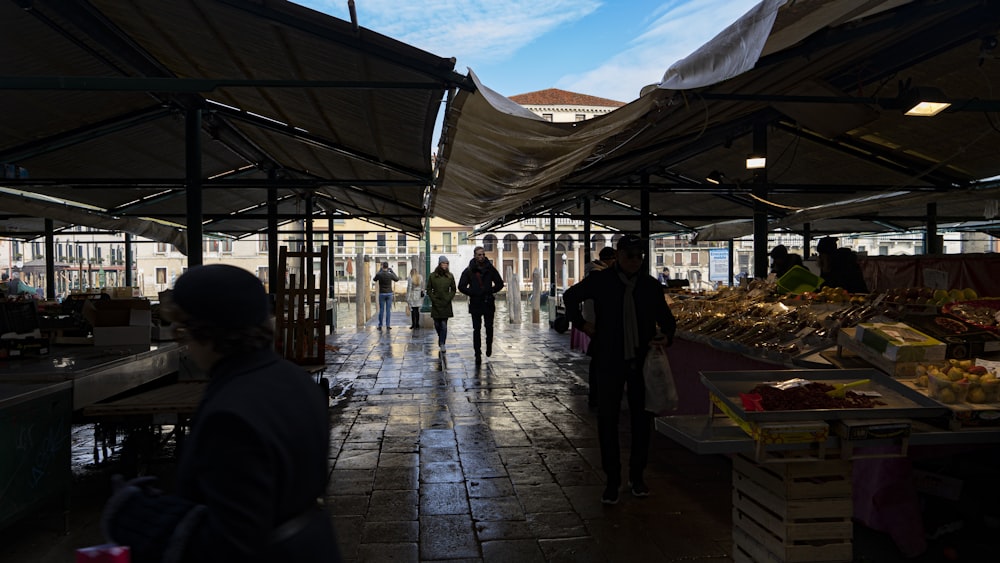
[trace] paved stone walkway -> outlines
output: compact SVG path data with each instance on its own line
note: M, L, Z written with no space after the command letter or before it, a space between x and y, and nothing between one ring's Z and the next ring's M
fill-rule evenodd
M329 353L327 373L343 396L333 411L329 501L344 556L350 561L589 562L731 561L729 460L721 456L697 456L655 432L647 481L653 495L641 499L623 493L618 505L606 506L599 501L603 485L594 415L586 407L587 356L569 349L569 337L541 324L509 324L498 311L493 355L475 367L471 339L471 322L462 303L456 303L445 350L439 350L433 328L408 329L408 317L394 314L392 330L340 329L328 341L340 350Z

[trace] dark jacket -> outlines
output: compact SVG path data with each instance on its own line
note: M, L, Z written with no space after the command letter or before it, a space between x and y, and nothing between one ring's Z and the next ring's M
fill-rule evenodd
M500 274L488 259L484 260L482 267L473 259L462 274L457 289L462 293L469 296L469 313L483 312L495 308L494 294L503 289L504 283Z
M857 260L857 254L849 248L842 247L836 249L832 254L830 261L830 269L825 272L821 272L821 276L824 280L823 287L837 287L845 289L851 293L868 293L869 290L864 278L863 273Z
M431 302L431 317L434 319L443 319L453 317L452 301L456 293L456 286L455 279L452 273L437 267L428 277L427 288L427 292Z
M613 365L624 361L624 322L623 317L625 285L618 276L620 269L617 264L604 270L596 271L571 287L563 295L563 301L571 322L580 327L585 322L579 305L589 299L593 300L596 318L596 333L593 341L596 349L594 354L600 361ZM636 356L638 365L642 365L650 342L656 334L657 324L662 333L672 342L676 329L676 321L665 300L663 287L655 277L640 273L633 294L637 318L639 345Z
M400 281L400 278L393 272L391 268L386 269L380 269L374 276L373 281L378 282L379 289L379 293L393 293L393 282Z
M328 513L316 509L316 499L324 497L328 476L329 420L327 399L304 369L279 357L274 351L265 348L243 356L223 360L212 369L211 378L195 417L190 435L185 441L177 469L176 495L137 497L147 512L159 502L165 515L180 499L194 504L203 515L179 541L177 531L167 546L186 545L182 561L223 563L279 561L324 562L340 561ZM116 539L130 533L124 529L130 522L151 520L134 501L121 508L124 514L112 521L111 536ZM306 527L291 539L276 543L270 540L277 527L305 514ZM161 561L157 558L137 559L133 562Z

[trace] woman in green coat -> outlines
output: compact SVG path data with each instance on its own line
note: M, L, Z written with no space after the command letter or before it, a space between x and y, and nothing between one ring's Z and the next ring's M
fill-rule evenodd
M453 317L452 302L457 290L455 279L453 275L449 270L449 259L443 255L438 258L438 266L428 277L427 290L431 303L431 314L438 337L438 345L443 347L446 343L448 318Z

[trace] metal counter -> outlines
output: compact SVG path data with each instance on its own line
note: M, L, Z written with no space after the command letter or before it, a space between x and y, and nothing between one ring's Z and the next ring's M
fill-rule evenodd
M39 358L27 358L0 362L0 384L34 384L68 382L72 387L73 410L77 410L177 371L179 367L182 347L174 342L162 342L154 345L147 351L137 353L108 348L82 347L53 347L51 355Z

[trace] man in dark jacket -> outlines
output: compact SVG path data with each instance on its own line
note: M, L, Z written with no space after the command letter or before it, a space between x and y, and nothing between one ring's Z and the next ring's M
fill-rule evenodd
M485 320L486 338L486 356L491 356L494 331L493 326L495 307L495 299L494 294L503 289L504 283L500 274L487 258L483 247L479 246L474 249L474 258L461 275L457 289L462 293L469 296L469 311L472 317L474 333L474 348L476 365L481 363L481 332L482 326Z
M132 547L132 563L207 562L340 562L329 514L319 507L325 493L328 472L329 420L327 398L303 369L283 359L273 351L270 301L260 281L252 273L226 264L195 266L180 276L161 310L173 323L193 362L209 375L209 382L179 457L175 494L161 494L139 479L118 487L104 511L101 525L110 541Z
M378 283L378 301L379 305L378 320L378 329L381 330L384 322L387 330L391 329L390 323L391 319L391 311L393 303L393 282L399 281L400 279L389 266L388 262L383 262L379 271L374 276L373 281Z
M645 410L645 388L642 370L644 360L651 345L671 345L674 337L676 322L665 300L663 287L656 278L641 272L649 243L634 235L626 235L619 241L616 263L607 269L594 272L567 290L562 297L567 311L576 327L592 337L598 368L598 426L602 465L608 483L601 499L604 504L618 503L621 481L621 465L618 426L622 394L626 387L630 415L631 451L629 462L629 485L633 496L642 497L650 494L642 476L647 463L653 416ZM584 320L579 304L589 299L594 301L596 322ZM658 332L663 336L664 340L653 342Z

